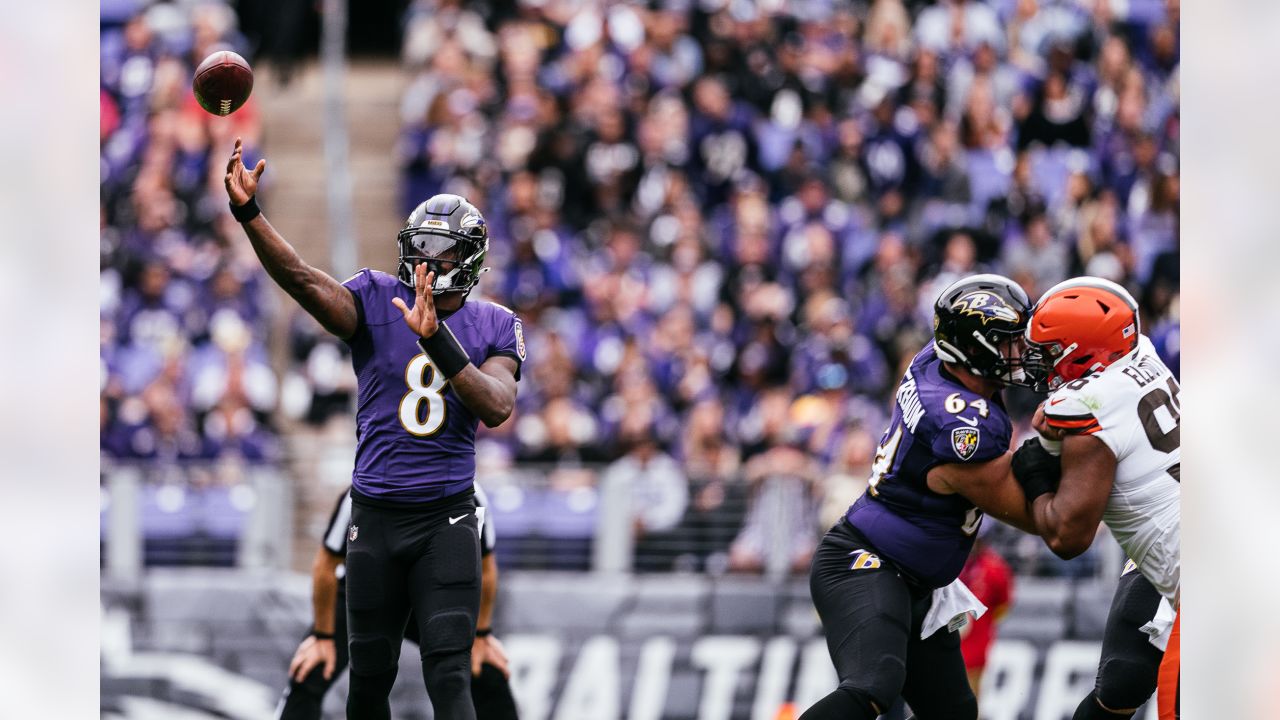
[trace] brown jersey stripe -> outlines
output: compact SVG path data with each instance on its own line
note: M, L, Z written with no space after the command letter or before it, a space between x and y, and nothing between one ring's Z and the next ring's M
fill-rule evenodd
M1046 421L1051 427L1062 428L1075 428L1084 427L1098 423L1097 419L1092 415L1066 417L1062 416L1046 416Z
M1078 416L1046 416L1046 422L1051 427L1073 435L1092 434L1101 430L1101 426L1095 417L1090 414Z
M1078 426L1063 427L1057 428L1062 430L1065 435L1079 435L1092 434L1102 430L1101 426L1096 421L1092 423Z

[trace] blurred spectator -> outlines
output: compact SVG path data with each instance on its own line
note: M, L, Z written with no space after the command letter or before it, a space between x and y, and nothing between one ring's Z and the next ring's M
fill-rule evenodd
M1011 568L989 543L990 532L983 529L992 525L994 520L984 519L970 555L959 577L976 597L988 608L982 617L970 621L962 631L961 648L971 687L976 696L980 696L981 683L991 647L997 636L997 625L1012 604L1014 591L1014 580Z
M1065 244L1055 240L1050 229L1048 218L1042 213L1036 213L1030 217L1026 223L1025 235L1006 244L1003 256L1003 262L1010 277L1021 284L1031 298L1037 298L1050 288L1068 277L1070 256Z
M164 463L226 459L261 462L277 457L272 418L276 404L276 375L262 352L268 325L266 306L258 291L261 271L256 261L229 251L227 231L239 232L227 214L221 180L221 156L231 137L242 135L251 150L259 134L254 100L229 118L215 118L198 108L188 89L193 67L217 47L246 52L233 9L219 2L183 6L151 5L123 17L104 15L101 34L101 194L103 414L102 449L105 456Z
M751 496L743 527L730 548L729 570L741 572L759 572L770 570L796 574L807 572L817 540L817 504L811 487L818 480L818 467L810 455L794 444L778 444L753 457L744 468L744 478L751 488Z
M682 442L679 460L688 477L690 501L679 527L672 539L679 549L676 565L678 570L723 573L728 567L728 550L741 525L747 501L747 487L742 480L740 451L726 434L725 411L718 399L708 398L699 402L691 409Z
M672 457L661 450L643 420L632 420L630 414L618 430L618 442L628 450L605 469L599 480L604 487L621 487L630 498L630 509L635 541L635 570L669 569L677 549L671 541L670 533L679 522L689 501L688 482L680 466Z
M281 406L286 415L314 426L323 426L335 417L349 417L356 388L356 379L351 363L349 346L326 332L313 317L304 312L296 312L290 326L290 351L291 367L281 385Z

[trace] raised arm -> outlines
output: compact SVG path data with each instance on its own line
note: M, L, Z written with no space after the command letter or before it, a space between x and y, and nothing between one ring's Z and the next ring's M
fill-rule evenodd
M419 343L448 380L453 390L468 408L488 427L496 427L509 418L514 408L517 391L515 375L518 366L514 359L504 356L491 356L478 368L473 365L453 334L437 317L431 292L434 275L423 262L415 267L415 304L411 309L399 298L393 298L392 303L403 313L406 324L423 339Z
M340 338L347 339L356 332L358 324L358 312L355 298L348 289L328 274L307 264L296 251L270 224L257 208L255 196L258 182L267 164L262 158L251 172L242 162L242 141L237 137L233 152L228 162L225 185L236 215L263 266L274 281L292 297L328 331Z
M1028 533L1037 534L1037 528L1024 494L1011 472L1011 461L1013 453L1007 452L1002 455L984 463L946 463L935 466L928 472L927 482L931 490L945 494L960 494L987 514Z

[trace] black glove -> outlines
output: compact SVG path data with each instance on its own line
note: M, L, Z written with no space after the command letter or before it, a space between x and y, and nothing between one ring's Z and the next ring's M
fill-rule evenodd
M1056 491L1061 478L1061 465L1059 457L1051 454L1043 447L1038 438L1033 437L1025 441L1013 455L1011 466L1016 480L1023 489L1028 502L1033 503L1040 495Z

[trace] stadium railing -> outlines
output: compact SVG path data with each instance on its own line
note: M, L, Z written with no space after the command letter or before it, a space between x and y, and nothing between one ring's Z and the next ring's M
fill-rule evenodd
M644 475L610 474L608 465L519 464L513 467L480 470L481 482L488 494L500 566L510 569L616 573L658 573L749 574L778 580L807 574L809 555L826 528L818 513L820 488L785 476L766 478L752 485L736 477L718 482L667 483L659 494ZM274 465L226 461L180 465L104 462L101 483L101 542L103 574L126 581L150 567L199 566L304 570L328 518L336 492L317 479L313 458ZM986 538L1020 575L1086 579L1117 577L1125 558L1103 528L1091 551L1072 561L1058 560L1037 538L994 523Z

